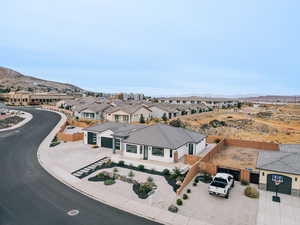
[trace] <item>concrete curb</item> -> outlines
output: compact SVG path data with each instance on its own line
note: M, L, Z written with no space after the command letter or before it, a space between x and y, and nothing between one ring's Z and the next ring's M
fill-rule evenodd
M24 120L17 124L13 126L8 128L0 129L0 133L1 132L7 131L19 128L23 126L27 123L33 118L32 114L30 114L30 113L18 110L13 110L16 111L23 113L28 116L28 117L24 119Z
M95 195L87 190L80 186L80 182L76 180L75 184L77 184L76 186L70 182L70 180L79 179L74 177L70 173L70 179L64 179L60 177L58 173L53 170L49 164L48 166L46 160L47 154L47 150L49 150L49 145L51 141L59 130L61 126L65 123L67 119L65 115L59 112L51 111L57 113L62 117L60 121L50 133L43 141L40 145L37 154L38 160L41 166L51 175L64 184L76 191L95 200L103 203L113 207L150 220L156 222L168 225L176 225L174 224L183 225L209 225L206 223L204 223L195 219L183 216L179 214L175 214L165 210L139 203L140 202L133 201L120 196L116 199L104 195L100 197ZM41 110L50 111L43 109Z

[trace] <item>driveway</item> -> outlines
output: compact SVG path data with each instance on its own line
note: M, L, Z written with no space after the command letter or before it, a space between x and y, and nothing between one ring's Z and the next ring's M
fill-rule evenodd
M259 210L257 220L257 225L296 225L300 224L300 198L288 195L283 194L279 194L281 199L281 203L277 203L272 201L273 192L261 191L260 190Z
M241 186L239 182L235 182L235 187L231 190L229 199L208 195L208 184L201 183L200 181L196 187L193 186L191 182L181 195L186 192L187 188L191 189L191 193L188 200L183 200L183 206L179 206L179 213L186 216L191 216L198 219L210 224L215 225L255 225L256 223L257 212L259 200L257 199L252 199L245 197L243 193L245 186Z

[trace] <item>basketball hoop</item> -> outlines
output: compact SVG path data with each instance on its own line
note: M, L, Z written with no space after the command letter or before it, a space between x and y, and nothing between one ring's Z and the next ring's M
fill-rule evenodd
M275 182L274 182L276 186L280 185L281 181L280 183L280 180L275 180Z
M272 200L275 202L280 202L280 197L278 195L279 186L282 182L283 184L283 176L279 175L272 175L272 183L273 181L276 187L276 191L275 189L276 195L274 196L272 196Z

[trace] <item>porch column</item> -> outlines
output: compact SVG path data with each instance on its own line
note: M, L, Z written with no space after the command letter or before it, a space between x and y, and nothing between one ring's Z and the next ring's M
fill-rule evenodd
M113 137L113 154L117 153L116 152L115 141L115 137Z

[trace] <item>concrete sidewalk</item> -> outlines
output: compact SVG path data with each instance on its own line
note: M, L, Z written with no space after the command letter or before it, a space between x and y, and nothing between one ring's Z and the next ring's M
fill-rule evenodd
M83 194L103 203L128 212L160 223L174 225L211 225L195 219L190 217L186 217L181 215L172 213L166 210L164 210L144 204L125 198L120 195L113 195L108 191L102 190L100 191L94 188L93 184L84 183L79 179L73 176L67 171L58 166L49 156L50 149L49 144L66 120L66 115L59 113L62 117L61 121L57 125L51 132L44 140L40 146L37 154L39 162L41 165L47 172L66 185Z

